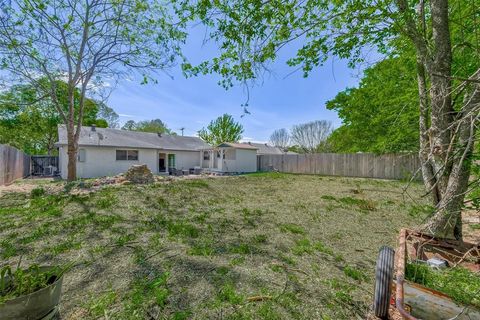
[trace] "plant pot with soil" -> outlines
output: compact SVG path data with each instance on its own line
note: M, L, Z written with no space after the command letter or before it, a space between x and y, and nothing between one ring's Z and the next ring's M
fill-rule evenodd
M56 319L58 316L58 305L60 300L64 272L68 271L66 267L54 266L43 266L33 265L26 269L17 268L14 272L8 265L0 269L0 319L5 320L43 320Z

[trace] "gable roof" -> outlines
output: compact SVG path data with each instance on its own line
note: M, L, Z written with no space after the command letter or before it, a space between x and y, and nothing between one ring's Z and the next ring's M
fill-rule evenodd
M271 146L265 143L260 143L246 142L243 144L245 144L256 147L258 149L257 153L260 154L284 154L284 153L281 149L277 147Z
M255 147L247 144L241 143L237 143L225 142L220 144L216 147L231 147L241 149L245 149L255 150L259 149Z
M267 155L284 154L296 154L295 152L287 151L282 150L281 148L269 145L265 143L244 142L243 144L246 144L257 148L257 154L261 155L263 154Z
M195 151L211 147L198 137L182 136L142 132L105 128L82 126L79 139L79 146L97 146L116 147L139 148L156 149ZM58 126L58 134L59 140L56 145L67 145L67 133L65 125Z

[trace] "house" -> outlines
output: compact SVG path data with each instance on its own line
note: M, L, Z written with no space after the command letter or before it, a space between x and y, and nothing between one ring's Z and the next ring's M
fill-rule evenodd
M269 145L266 143L261 143L245 142L242 144L247 144L249 145L257 148L257 155L271 155L292 154L297 154L294 152L284 150L281 148Z
M107 128L88 127L84 126L80 131L77 161L77 177L82 178L87 178L116 175L125 172L134 164L146 164L154 174L168 174L172 169L185 170L196 168L202 168L213 171L228 172L256 172L256 148L251 146L244 148L235 144L223 144L214 148L197 137L180 136L122 130ZM58 129L59 140L56 144L59 150L59 168L61 177L65 179L67 175L68 156L67 151L67 133L65 125L60 125Z
M216 171L233 173L231 172L253 172L257 171L257 148L248 144L240 143L223 143L213 148L203 150L203 154L201 166L202 168Z

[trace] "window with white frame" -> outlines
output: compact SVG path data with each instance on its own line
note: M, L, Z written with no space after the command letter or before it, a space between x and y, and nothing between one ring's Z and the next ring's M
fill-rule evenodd
M139 152L138 150L116 150L116 160L122 160L137 161Z

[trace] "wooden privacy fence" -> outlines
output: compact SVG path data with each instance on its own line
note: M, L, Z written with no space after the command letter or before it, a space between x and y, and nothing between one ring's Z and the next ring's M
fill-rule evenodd
M420 168L420 160L416 154L389 154L379 155L368 153L345 154L325 153L319 153L317 154L294 154L272 155L261 155L257 156L257 169L260 171L268 171L277 170L281 172L309 174L315 174L333 176L361 177L387 179L404 179L409 178L416 173L416 179L421 179L418 169Z
M0 144L0 185L4 185L9 184L15 180L21 178L28 176L30 173L30 156L17 149L10 146Z

